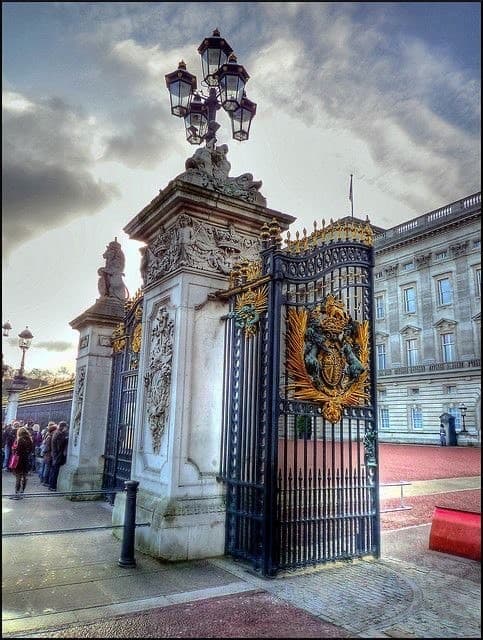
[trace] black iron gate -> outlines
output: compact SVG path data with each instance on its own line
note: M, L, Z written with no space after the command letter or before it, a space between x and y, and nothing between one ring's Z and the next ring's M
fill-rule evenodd
M113 334L113 358L107 429L104 456L103 489L123 489L125 481L130 479L134 432L138 375L139 352L141 345L141 331L142 305L143 299L139 291L135 296L126 303L126 312L125 321L117 326Z
M286 249L281 248L280 230L276 222L262 229L263 250L260 263L240 262L232 272L230 290L223 295L232 301L226 328L225 391L221 478L227 483L226 553L251 562L263 575L274 575L278 570L368 555L378 556L380 549L379 526L375 372L372 329L372 274L373 264L372 231L369 224L345 219L291 241L288 237Z

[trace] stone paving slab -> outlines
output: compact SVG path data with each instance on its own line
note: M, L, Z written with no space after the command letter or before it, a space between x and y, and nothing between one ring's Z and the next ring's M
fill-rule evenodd
M102 638L136 638L140 637L169 638L322 638L350 637L347 632L285 602L281 601L266 593L257 591L252 591L247 593L171 606L161 609L156 609L140 614L120 617L87 625L75 625L65 629L34 634L29 637Z

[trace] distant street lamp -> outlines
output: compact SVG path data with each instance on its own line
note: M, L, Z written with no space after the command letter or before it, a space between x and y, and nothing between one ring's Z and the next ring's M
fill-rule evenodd
M27 388L27 383L24 375L25 353L29 348L34 337L27 326L23 331L18 334L19 341L18 344L22 352L22 356L19 370L7 388L8 394L8 400L5 415L5 423L8 424L14 421L16 417L20 393ZM7 337L12 327L7 321L2 327L3 336Z
M211 37L206 37L197 49L201 56L203 80L201 84L206 88L207 94L197 88L196 77L187 71L185 62L180 61L177 70L164 76L170 95L172 115L184 118L187 139L190 144L199 145L205 142L208 148L214 148L216 141L216 132L220 125L216 121L216 112L222 107L228 114L231 121L233 138L240 141L248 140L251 122L256 112L256 104L248 99L245 92L245 86L249 76L244 67L238 63L231 47L220 35L219 29L215 29Z
M460 432L460 434L464 434L468 433L465 426L465 417L467 412L467 408L465 404L463 402L460 406L460 410L463 422L463 428Z
M2 335L7 338L12 327L8 321L2 325ZM3 350L2 353L2 382L5 375L8 367L5 363L4 365L3 356Z

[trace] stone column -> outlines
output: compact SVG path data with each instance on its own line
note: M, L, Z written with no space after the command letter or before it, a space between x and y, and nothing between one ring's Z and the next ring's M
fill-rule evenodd
M106 260L106 266L98 270L99 279L98 286L101 297L96 300L95 304L69 323L80 333L71 416L69 428L69 439L67 461L61 468L58 481L59 491L71 491L101 489L104 464L104 451L106 434L112 363L112 352L111 339L114 328L124 319L124 304L127 294L122 278L124 265L124 256L118 243L115 239L108 246L103 256Z
M140 482L137 504L137 522L151 522L151 526L136 530L136 545L138 549L156 557L174 561L223 555L225 535L224 486L216 480L220 466L224 357L224 316L228 311L227 304L216 298L216 292L227 288L229 272L235 261L243 257L251 260L259 258L259 237L261 226L275 218L284 230L294 217L266 208L264 199L257 191L260 185L244 175L251 191L240 181L226 177L214 179L211 174L187 162L191 169L173 181L124 228L131 238L146 242L141 267L144 279L143 342L140 357L136 423L131 478ZM121 525L125 495L117 494L112 523Z
M28 386L25 378L16 376L7 388L8 396L4 422L8 424L12 423L16 419L20 393L26 390Z

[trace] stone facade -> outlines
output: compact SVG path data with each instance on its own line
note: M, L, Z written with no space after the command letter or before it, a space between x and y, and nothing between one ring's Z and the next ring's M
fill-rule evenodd
M439 444L439 416L446 412L455 416L457 433L463 426L459 407L463 402L468 408L464 424L470 435L459 437L458 444L480 445L481 350L480 331L481 277L481 194L478 193L406 222L375 237L375 303L374 314L376 359L378 366L379 440L389 442L415 442Z

